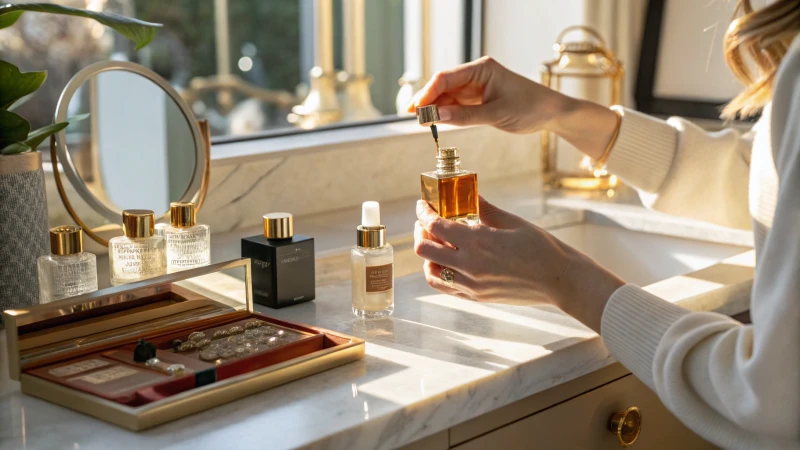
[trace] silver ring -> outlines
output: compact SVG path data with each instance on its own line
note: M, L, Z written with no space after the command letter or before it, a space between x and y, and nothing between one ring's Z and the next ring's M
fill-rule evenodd
M440 274L440 278L444 284L448 287L452 287L454 283L455 275L454 271L451 269L446 267L441 270Z

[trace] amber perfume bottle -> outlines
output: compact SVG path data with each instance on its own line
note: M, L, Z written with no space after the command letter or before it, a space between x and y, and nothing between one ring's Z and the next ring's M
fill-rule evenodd
M443 218L470 225L479 223L477 174L473 172L462 169L458 149L454 147L440 148L437 157L437 166L435 171L421 173L421 187L422 199L427 201Z

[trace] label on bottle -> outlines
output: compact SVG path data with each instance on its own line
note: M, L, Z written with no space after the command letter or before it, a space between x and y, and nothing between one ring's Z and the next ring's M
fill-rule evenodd
M110 363L105 361L96 359L90 359L52 369L48 371L52 376L61 377L69 376L108 365Z
M366 266L366 292L368 293L389 291L393 286L393 263L377 266Z
M111 368L99 371L94 373L71 379L68 381L82 381L94 384L100 384L137 374L138 370L124 366L116 366Z

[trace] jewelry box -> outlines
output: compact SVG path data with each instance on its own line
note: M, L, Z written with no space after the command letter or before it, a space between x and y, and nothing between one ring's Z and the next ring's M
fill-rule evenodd
M179 272L24 309L5 310L10 378L20 381L22 392L132 430L142 430L360 359L365 353L364 340L320 328L279 320L253 311L250 259L237 260Z

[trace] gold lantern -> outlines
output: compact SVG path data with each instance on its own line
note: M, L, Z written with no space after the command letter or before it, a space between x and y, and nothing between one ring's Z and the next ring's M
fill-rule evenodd
M622 63L613 55L598 32L587 26L572 26L565 29L560 33L554 46L558 57L543 64L541 71L542 84L557 91L569 90L571 95L611 106L620 103L623 72ZM613 188L617 183L617 176L609 175L603 167L595 167L595 162L586 156L582 160L559 165L558 149L568 147L567 143L551 133L541 132L541 148L542 168L546 185L553 188L592 190L603 190ZM577 41L565 41L567 35L580 30L590 39Z

